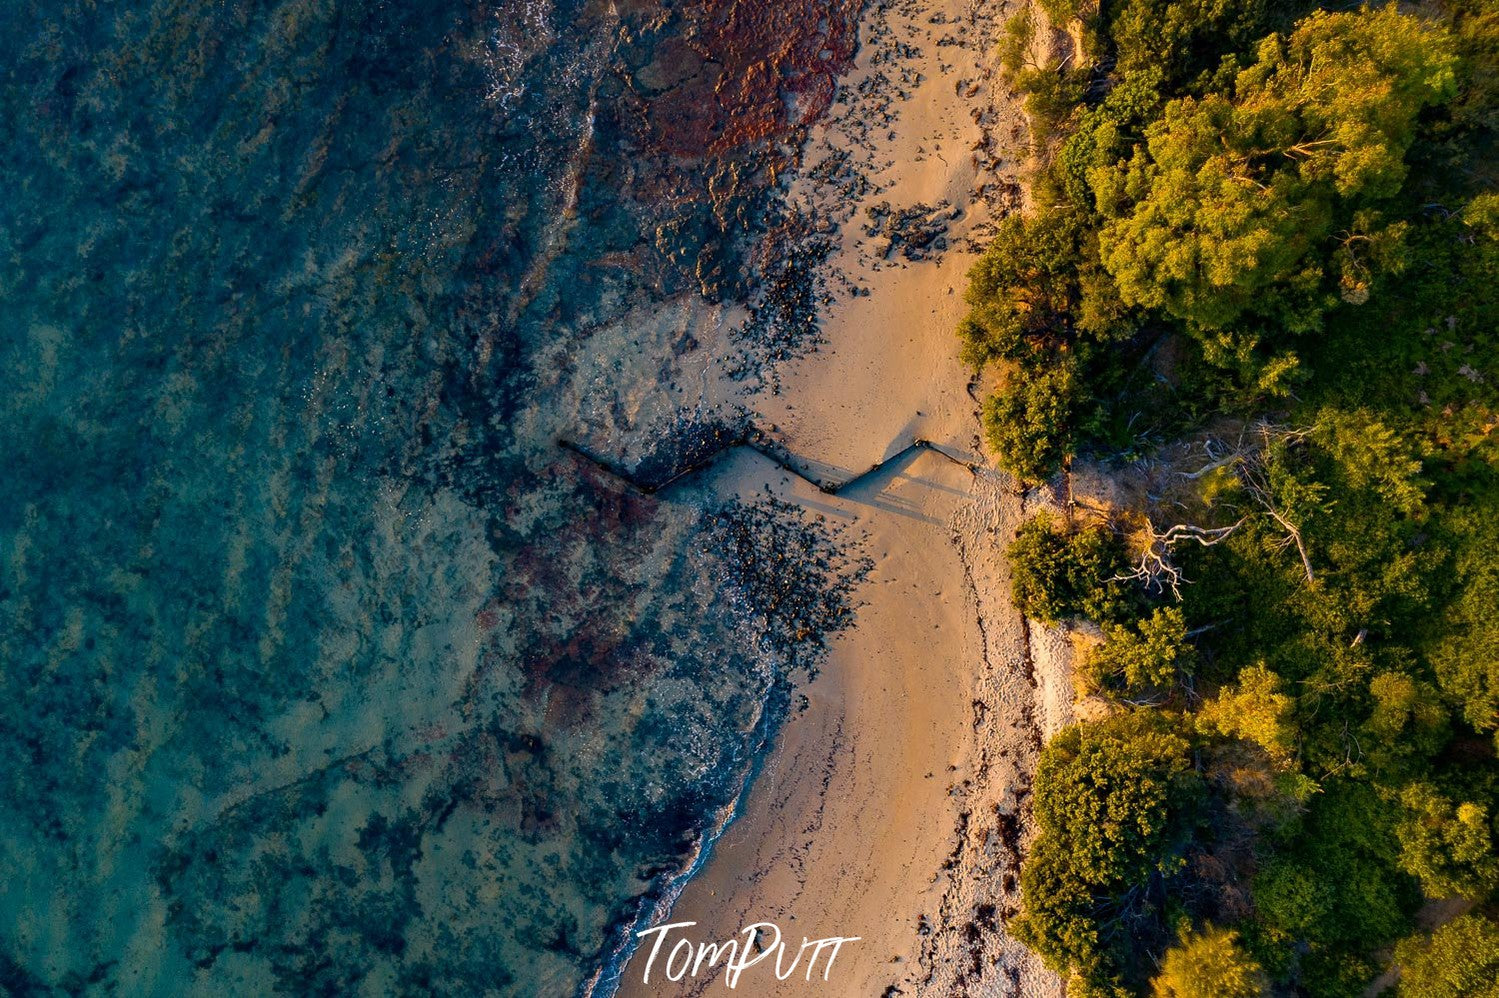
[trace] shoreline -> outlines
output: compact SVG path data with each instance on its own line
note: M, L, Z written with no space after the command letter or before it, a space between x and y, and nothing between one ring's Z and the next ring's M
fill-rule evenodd
M1018 174L1029 153L1015 100L998 84L993 45L1006 10L979 12L955 1L907 2L870 7L862 20L855 68L840 82L851 103L837 105L802 148L807 166L787 195L809 217L834 218L840 227L838 243L820 270L837 302L819 309L820 348L782 370L750 400L755 423L770 428L777 450L796 458L767 467L757 446L715 455L694 472L719 497L770 493L861 533L875 567L857 594L854 626L834 638L817 679L798 687L804 709L791 711L752 764L744 789L688 870L642 923L638 919L618 960L617 995L705 994L719 976L643 985L634 931L646 924L692 921L694 942L733 939L746 923L776 921L795 946L794 937L861 936L846 945L829 980L842 993L951 994L958 987L1057 997L1062 983L1002 930L1017 901L1030 780L1041 743L1070 713L1069 644L1065 636L1031 628L1011 606L1003 550L1023 514L1055 499L1033 492L1027 499L991 467L979 438L971 373L959 362L955 335L967 273L990 224L1019 206ZM790 993L825 984L745 972L755 993Z
M777 709L777 689L771 688L762 702L755 726L757 737L741 778L739 788L730 801L717 812L712 823L705 829L689 861L669 879L659 898L642 905L629 920L629 926L614 949L578 991L579 998L608 998L619 993L625 970L639 948L637 932L646 927L666 921L673 907L691 881L711 859L715 844L740 815L750 790L774 749L776 735L786 724L784 704Z

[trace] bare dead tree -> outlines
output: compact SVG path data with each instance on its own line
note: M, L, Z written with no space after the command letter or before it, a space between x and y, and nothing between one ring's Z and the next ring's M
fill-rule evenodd
M1264 515L1278 526L1282 535L1279 548L1296 548L1308 583L1316 581L1305 537L1274 488L1271 466L1274 447L1303 440L1311 430L1286 427L1262 420L1242 426L1236 439L1209 438L1201 444L1207 462L1194 471L1176 471L1181 478L1195 482L1220 469L1232 469L1233 476L1254 509L1226 526L1211 527L1179 522L1161 530L1147 518L1137 558L1130 570L1116 574L1110 581L1133 581L1158 594L1169 590L1175 599L1181 600L1181 585L1189 583L1173 556L1179 545L1191 541L1208 548L1227 539L1256 513Z
M1298 526L1291 521L1277 500L1271 479L1269 457L1274 443L1302 440L1309 431L1279 427L1262 420L1257 425L1259 444L1244 454L1244 458L1236 467L1237 475L1247 494L1285 533L1278 547L1283 549L1294 544L1300 557L1307 580L1310 584L1316 580L1305 540Z
M1180 476L1189 480L1198 480L1214 471L1233 464L1242 459L1242 455L1239 449L1233 449L1223 453L1222 445L1217 441L1210 438L1204 442L1204 451L1211 462L1194 472L1176 472Z
M1243 427L1236 442L1228 443L1210 438L1202 445L1210 462L1193 472L1177 472L1180 476L1189 480L1197 480L1221 468L1233 468L1237 480L1253 503L1282 529L1284 535L1279 546L1283 549L1294 545L1299 555L1308 583L1315 582L1315 575L1304 536L1278 500L1272 484L1269 461L1274 444L1300 441L1311 431L1280 426L1264 420Z
M1226 539L1245 522L1245 517L1228 526L1211 528L1179 523L1159 532L1147 519L1145 527L1145 543L1137 563L1130 571L1117 574L1109 581L1139 581L1148 591L1163 592L1169 588L1177 602L1181 599L1180 586L1188 581L1172 558L1174 546L1184 541L1194 541L1203 547L1210 547Z

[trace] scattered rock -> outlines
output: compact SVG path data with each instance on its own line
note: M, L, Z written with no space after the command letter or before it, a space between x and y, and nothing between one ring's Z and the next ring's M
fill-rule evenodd
M907 260L917 261L938 256L948 248L947 232L948 223L961 215L961 209L955 208L945 198L933 206L921 202L904 209L894 209L887 200L866 208L868 222L864 228L866 235L884 240L877 244L881 257L887 259L897 250Z

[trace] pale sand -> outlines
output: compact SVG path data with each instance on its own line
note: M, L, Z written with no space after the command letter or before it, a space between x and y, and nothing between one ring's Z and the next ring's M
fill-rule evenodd
M860 936L844 947L825 983L820 963L809 984L800 971L782 983L762 964L744 974L737 991L749 994L1061 995L1061 983L1002 930L1018 904L1018 851L1025 836L1030 781L1042 740L1070 719L1069 644L1064 634L1028 627L1011 605L1003 551L1023 515L1052 496L1019 497L1010 479L986 467L974 470L929 451L913 451L839 496L826 495L746 451L720 464L709 483L722 495L773 492L856 528L874 562L854 627L836 641L818 679L804 688L808 707L790 718L734 822L674 906L669 921L693 921L695 941L727 940L752 921L777 922L796 949L803 937ZM936 261L875 260L860 228L862 205L829 266L872 292L865 298L839 293L824 317L825 346L785 375L783 394L759 396L760 421L810 466L839 481L897 454L915 438L929 439L970 462L990 463L979 444L976 408L954 335L971 255L964 238L1004 208L991 197L999 180L1013 179L1026 152L1015 139L1013 99L989 84L1000 5L986 5L964 34L930 16L968 21L969 2L928 0L871 15L850 90L872 71L895 72L879 59L889 45L868 44L872 23L885 16L895 38L920 50L900 65L924 75L868 158L895 167L871 175L885 189L864 200L902 206L945 198L964 211L947 235L952 247ZM708 994L725 986L716 974L668 984L658 960L649 987L643 984L647 950L640 950L624 970L622 995ZM850 141L836 122L808 144L808 165ZM807 185L792 191L810 204L827 205L827 192ZM936 45L945 34L962 44ZM983 108L984 129L971 114Z

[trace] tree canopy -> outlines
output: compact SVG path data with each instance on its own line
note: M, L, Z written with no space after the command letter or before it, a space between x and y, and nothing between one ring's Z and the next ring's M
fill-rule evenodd
M1100 164L1088 174L1100 209L1109 219L1099 232L1100 256L1126 303L1160 310L1198 328L1223 329L1251 314L1291 333L1315 329L1332 301L1324 279L1332 265L1347 301L1367 293L1370 272L1399 266L1402 226L1364 208L1396 193L1406 174L1405 158L1420 110L1455 94L1455 58L1441 30L1390 6L1377 10L1312 14L1287 37L1270 36L1260 44L1255 62L1238 73L1231 92L1181 98L1168 103L1127 162ZM1335 227L1344 233L1330 246Z
M1081 616L1097 620L1117 620L1129 614L1130 605L1124 585L1116 578L1125 565L1122 543L1108 531L1095 527L1072 528L1044 513L1023 522L1007 552L1012 574L1011 594L1018 608L1029 617L1050 624Z
M1151 981L1153 998L1256 998L1266 993L1268 984L1257 961L1243 948L1237 932L1210 926L1199 932L1185 932L1178 943L1163 954L1160 973Z
M1499 945L1490 907L1499 900L1499 412L1499 14L1487 0L1446 0L1324 13L1299 0L1125 0L1095 8L1058 1L1048 11L1082 18L1094 64L1031 66L1011 82L1039 88L1031 214L1008 222L973 276L963 336L969 361L1002 368L1001 390L983 411L998 461L1028 484L1061 473L1079 505L1024 523L1009 550L1016 606L1033 619L1104 635L1076 666L1091 718L1053 739L1035 783L1038 832L1022 867L1019 937L1065 974L1076 995L1235 993L1242 985L1313 998L1360 997L1397 953L1399 994L1422 998L1494 994ZM1477 914L1422 932L1423 917L1461 897ZM1219 962L1241 975L1214 977Z
M1195 668L1196 658L1195 651L1187 639L1183 613L1178 607L1156 607L1150 616L1141 619L1133 625L1109 625L1105 627L1106 640L1081 663L1082 674L1096 688L1129 696L1137 696L1169 688L1182 676L1189 676Z
M1035 781L1035 821L1039 834L1021 881L1024 915L1012 926L1018 937L1037 950L1056 970L1078 974L1085 981L1101 986L1118 979L1122 968L1134 961L1126 928L1148 912L1147 888L1152 881L1179 873L1202 793L1201 781L1192 764L1189 742L1162 717L1134 713L1100 723L1072 726L1054 737L1043 753Z
M1403 941L1396 949L1396 962L1400 969L1398 998L1499 998L1499 925L1482 915L1470 914L1460 917L1440 927L1428 937L1416 937Z
M1499 850L1496 846L1495 820L1484 803L1469 801L1454 802L1429 784L1412 784L1400 796L1407 813L1396 829L1401 845L1401 866L1420 880L1426 892L1433 897L1459 896L1475 901L1484 901L1499 888Z

